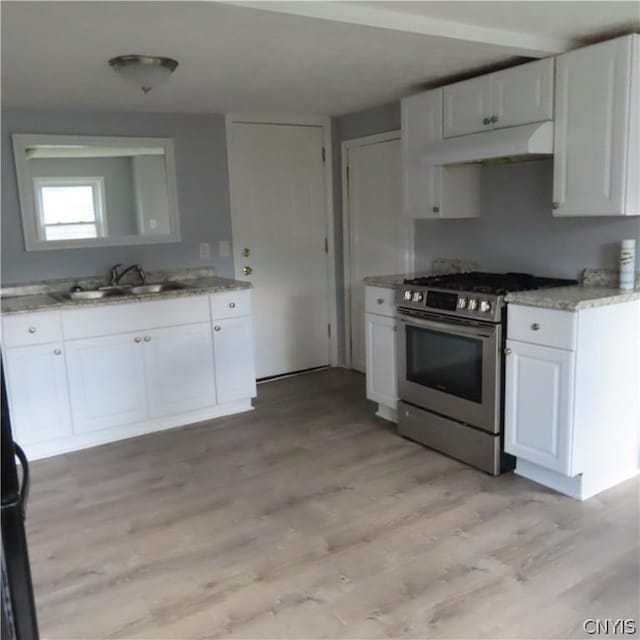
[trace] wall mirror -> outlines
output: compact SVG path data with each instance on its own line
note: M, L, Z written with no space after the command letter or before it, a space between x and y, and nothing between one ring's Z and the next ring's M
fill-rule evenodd
M180 239L173 141L168 138L98 137L29 134L13 134L13 145L26 249L30 251L87 247L174 242Z

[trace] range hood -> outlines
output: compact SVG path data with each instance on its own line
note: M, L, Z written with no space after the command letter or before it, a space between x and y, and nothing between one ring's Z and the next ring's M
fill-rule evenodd
M421 161L423 165L445 165L490 162L506 160L519 160L553 156L553 122L547 121L537 123L494 130L444 139L426 146Z

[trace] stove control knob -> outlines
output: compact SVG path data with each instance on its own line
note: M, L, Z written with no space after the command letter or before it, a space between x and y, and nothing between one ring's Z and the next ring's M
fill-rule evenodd
M412 297L412 291L408 290L405 290L404 293L404 300L407 301L411 301Z
M458 309L467 309L468 299L462 296L458 298L457 305Z
M486 300L481 300L480 303L479 308L481 312L485 312L485 313L490 311L492 307L491 302Z
M414 291L413 294L412 301L415 302L421 302L423 299L423 293L419 291Z
M477 309L478 304L478 300L474 298L470 298L468 302L468 309L473 311Z

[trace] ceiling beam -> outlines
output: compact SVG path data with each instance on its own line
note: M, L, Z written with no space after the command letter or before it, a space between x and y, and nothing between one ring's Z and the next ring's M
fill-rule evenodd
M390 30L490 46L499 49L506 55L540 58L559 53L572 48L573 44L570 39L551 37L480 26L418 14L412 14L393 9L376 7L367 2L346 2L336 1L316 2L292 1L218 0L224 3L261 10Z

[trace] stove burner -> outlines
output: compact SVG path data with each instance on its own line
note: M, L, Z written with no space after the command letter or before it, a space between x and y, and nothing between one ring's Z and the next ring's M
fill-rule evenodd
M537 277L530 274L509 272L504 274L481 272L469 272L463 273L436 275L403 280L405 284L458 291L496 295L504 295L509 292L566 286L577 284L577 280Z

